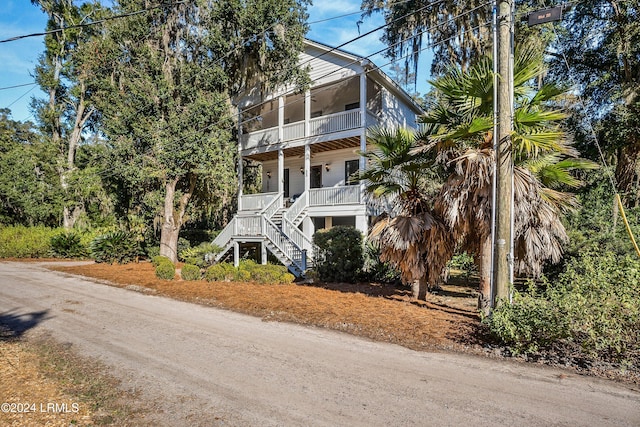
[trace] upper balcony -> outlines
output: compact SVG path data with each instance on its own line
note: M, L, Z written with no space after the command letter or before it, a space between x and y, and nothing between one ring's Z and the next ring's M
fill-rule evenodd
M357 136L362 128L378 124L377 116L381 109L380 88L376 83L361 76L356 76L326 86L314 88L305 93L282 96L246 109L242 113L241 119L243 124L241 128L240 142L242 151L261 149L274 144L297 145L290 142L310 138L315 142L326 141L336 138Z

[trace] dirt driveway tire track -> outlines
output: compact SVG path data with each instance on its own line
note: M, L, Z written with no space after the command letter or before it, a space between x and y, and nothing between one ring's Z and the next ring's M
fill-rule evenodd
M110 367L112 374L123 379L123 386L141 391L141 397L149 403L150 415L158 425L363 426L415 425L534 426L640 426L640 393L627 386L599 379L584 377L554 369L453 354L416 352L394 345L373 342L331 331L283 323L265 322L253 317L108 286L80 278L50 271L32 263L0 262L0 314L9 312L26 316L30 313L47 310L47 315L30 333L49 333L58 341L71 343L81 354L99 359Z

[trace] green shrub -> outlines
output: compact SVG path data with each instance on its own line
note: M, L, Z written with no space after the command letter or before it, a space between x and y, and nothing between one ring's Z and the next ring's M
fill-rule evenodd
M219 263L211 266L206 270L205 277L206 281L230 281L235 279L236 273L236 269L233 264L227 263Z
M220 252L221 248L216 245L212 243L204 242L197 246L185 249L180 252L179 257L186 262L191 263L203 268L211 264L212 256Z
M192 264L184 264L181 270L181 276L183 280L191 281L194 280L201 280L201 274L200 267Z
M112 263L116 262L121 264L130 262L136 259L140 252L138 243L128 232L122 231L113 231L97 237L91 242L90 246L91 256L98 262Z
M154 256L151 261L155 268L156 267L162 263L172 263L170 259L167 257L159 255L155 256Z
M155 274L158 278L166 280L173 280L175 277L175 265L170 261L168 262L160 262L155 268Z
M54 236L50 239L51 248L51 252L53 256L65 258L79 258L86 257L89 252L88 247L82 243L82 238L81 234L73 231L67 231Z
M317 246L315 257L316 269L320 280L325 281L334 281L353 282L357 281L360 276L363 264L363 251L362 234L356 228L345 226L338 226L327 230L321 230L315 233L313 237L314 244Z
M178 240L177 245L177 256L179 261L184 261L184 257L182 257L182 254L186 251L190 249L191 249L191 243L186 239L182 237L181 236Z
M51 238L55 235L60 233L63 229L52 229L40 226L31 227L21 226L9 226L0 228L0 258L14 257L17 258L38 258L48 256L51 251Z
M160 254L160 247L158 246L147 246L145 251L147 256L147 257L152 259Z
M400 272L389 263L381 262L380 257L381 251L379 245L367 240L364 245L363 262L363 280L386 283L399 283L401 279L400 276Z
M552 348L563 348L586 359L602 359L617 362L635 358L640 360L640 262L636 257L620 256L610 252L586 252L566 262L566 269L561 272L553 283L544 282L540 291L530 289L527 293L515 293L513 303L501 305L486 322L493 334L517 352L531 353Z
M251 279L256 282L265 284L290 283L294 281L294 276L288 272L287 268L283 266L267 264L268 265L256 265L254 269L252 270Z

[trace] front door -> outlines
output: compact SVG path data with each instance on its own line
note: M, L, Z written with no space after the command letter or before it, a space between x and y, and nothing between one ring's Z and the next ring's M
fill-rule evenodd
M320 165L316 166L312 166L310 172L311 173L310 178L310 187L313 188L321 188L322 186L322 167L323 166Z

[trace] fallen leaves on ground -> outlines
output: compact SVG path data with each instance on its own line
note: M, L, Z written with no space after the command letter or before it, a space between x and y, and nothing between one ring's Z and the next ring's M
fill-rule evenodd
M96 278L123 287L145 292L150 292L186 301L224 308L260 317L267 321L283 321L338 330L380 341L395 343L417 350L468 350L482 343L479 318L475 309L476 298L473 290L466 285L447 285L437 294L430 294L426 302L412 300L409 291L401 286L368 283L356 284L333 283L329 284L307 284L267 285L254 283L163 280L157 278L150 263L142 262L123 265L95 264L76 266L50 265L46 267L59 271Z

